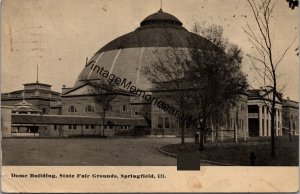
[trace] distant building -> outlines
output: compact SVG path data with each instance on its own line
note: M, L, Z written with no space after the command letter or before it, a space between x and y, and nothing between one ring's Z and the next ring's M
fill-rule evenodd
M2 137L11 137L12 125L12 115L11 110L13 107L1 105L1 125Z
M292 134L293 135L299 135L299 103L295 101L293 101L288 98L285 100L283 100L282 109L282 115L283 125L283 129L285 129L285 132L288 132Z
M7 93L1 93L1 101L2 105L13 106L14 106L19 103L20 103L25 99L27 103L31 104L38 109L42 110L42 114L51 114L51 110L52 106L56 108L60 103L60 93L51 90L51 85L35 82L37 83L30 83L24 84L24 88L23 90L19 90ZM52 112L55 114L60 110Z

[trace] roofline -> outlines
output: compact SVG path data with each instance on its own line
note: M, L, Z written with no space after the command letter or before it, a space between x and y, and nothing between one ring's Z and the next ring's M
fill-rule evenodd
M29 85L42 85L51 87L52 85L42 83L36 82L35 83L34 82L30 83L23 84L24 86Z

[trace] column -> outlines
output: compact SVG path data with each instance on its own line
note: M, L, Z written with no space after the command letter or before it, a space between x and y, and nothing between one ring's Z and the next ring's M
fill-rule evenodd
M283 110L279 109L279 113L278 117L279 121L279 136L282 136L282 111Z
M263 106L259 105L259 136L262 136L262 107Z
M263 106L264 110L264 116L263 114L264 120L264 124L263 122L264 128L264 136L267 136L267 129L268 131L267 126L267 118L268 114L267 107L265 106Z
M268 135L271 136L271 116L269 112L268 117ZM269 108L270 108L270 107L269 106Z
M278 136L278 109L275 109L275 135Z

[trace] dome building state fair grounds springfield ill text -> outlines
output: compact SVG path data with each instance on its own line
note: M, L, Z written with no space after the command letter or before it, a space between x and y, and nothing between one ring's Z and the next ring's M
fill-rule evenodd
M188 52L191 40L196 41L198 45L205 45L206 48L215 47L210 41L185 29L182 23L174 16L161 10L147 17L140 23L140 27L134 31L117 38L107 44L95 53L87 62L77 79L73 87L69 88L64 87L59 98L52 98L53 92L49 89L38 88L40 83L32 83L30 90L40 91L31 93L26 90L2 94L2 104L8 109L23 100L29 101L35 108L40 108L41 102L50 102L43 105L44 114L11 114L11 129L6 128L4 135L11 136L24 132L39 131L33 135L46 136L65 136L88 135L105 135L109 136L120 135L129 131L133 131L147 135L160 136L180 136L180 129L178 119L141 98L128 92L116 92L105 114L105 127L102 122L103 109L100 104L96 102L90 88L85 82L89 80L97 80L103 78L98 74L101 68L111 74L124 79L143 91L151 92L151 84L144 72L144 68L153 63L171 47ZM226 115L228 122L221 126L223 129L236 130L239 137L258 136L270 136L270 126L263 102L256 97L252 90L241 94L236 106L232 107ZM286 101L278 97L276 121L276 135L282 135L282 104ZM191 136L195 133L195 129L186 129L186 135ZM156 96L163 95L152 91L152 95ZM42 93L47 93L47 97L40 98ZM295 102L294 110L299 104ZM298 130L298 120L295 126ZM35 130L30 130L32 124ZM234 134L228 132L228 137ZM26 95L21 98L21 93ZM167 103L167 99L162 99ZM37 131L36 126L39 126Z

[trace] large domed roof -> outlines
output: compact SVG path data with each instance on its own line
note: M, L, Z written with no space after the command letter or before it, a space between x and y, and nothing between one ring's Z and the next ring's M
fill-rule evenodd
M140 27L134 31L117 38L110 42L98 51L97 53L104 52L111 50L128 48L145 47L181 47L183 48L190 47L190 41L197 41L197 44L209 46L213 46L211 42L202 37L188 31L183 27L181 22L174 16L168 13L164 12L160 9L159 11L146 17L140 24Z
M180 49L186 49L191 47L191 42L195 43L196 42L199 47L205 46L205 48L215 48L215 45L206 39L196 34L189 32L182 26L182 22L174 16L161 10L146 17L140 24L140 26L134 31L119 37L113 40L96 52L94 56L90 59L88 63L94 62L98 67L103 67L111 73L115 74L115 75L133 82L139 88L144 89L149 88L149 82L146 76L142 73L144 67L154 62L158 58L157 54L153 54L157 51L163 55L166 49L170 49L170 47L177 47ZM90 67L84 67L75 84L75 88L83 84L81 80L94 79L99 79L100 77L96 72L92 71Z

